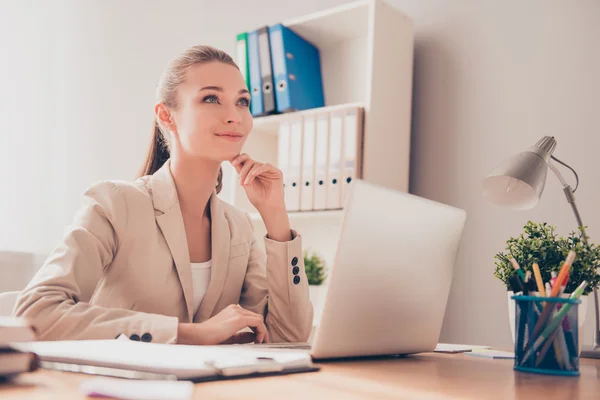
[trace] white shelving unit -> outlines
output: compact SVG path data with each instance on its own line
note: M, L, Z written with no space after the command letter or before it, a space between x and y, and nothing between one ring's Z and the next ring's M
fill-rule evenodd
M410 149L410 128L413 57L413 28L411 20L405 15L382 0L362 0L318 12L282 23L318 47L320 52L326 109L330 111L350 105L364 107L363 177L365 181L408 192ZM327 265L331 266L336 252L338 236L343 212L339 210L327 211L299 212L289 213L292 227L302 233L304 248L316 251L325 259ZM280 123L288 114L254 118L254 128L245 145L244 151L260 162L267 162L277 165L278 133ZM230 198L226 199L250 214L255 224L256 236L261 237L267 232L261 219L247 199L243 188L239 186L237 173L232 169L225 168L225 182ZM300 111L294 114L312 113L320 109Z

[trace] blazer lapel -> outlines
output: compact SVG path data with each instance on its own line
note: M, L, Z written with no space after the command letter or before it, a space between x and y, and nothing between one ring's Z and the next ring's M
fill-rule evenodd
M174 261L182 289L186 306L188 318L188 322L192 322L193 310L193 292L191 268L188 245L185 232L185 228L174 182L169 168L170 159L151 177L151 188L157 222L167 243Z
M212 260L211 277L209 285L195 317L193 321L204 321L211 317L217 302L223 290L227 274L230 246L230 231L228 222L221 199L219 199L215 191L210 199L211 227L211 244Z

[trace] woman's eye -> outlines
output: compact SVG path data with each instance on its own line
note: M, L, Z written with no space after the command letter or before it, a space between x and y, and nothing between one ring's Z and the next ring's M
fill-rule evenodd
M213 95L209 95L209 96L204 97L203 101L209 103L217 103L218 105L218 100L217 96Z
M250 103L250 100L246 98L241 98L239 101L240 104L246 107L248 107Z

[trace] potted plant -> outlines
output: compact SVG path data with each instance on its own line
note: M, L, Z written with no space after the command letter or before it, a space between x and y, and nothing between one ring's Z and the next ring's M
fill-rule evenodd
M558 273L570 250L575 251L576 257L569 271L569 278L563 296L567 297L583 280L587 281L588 285L581 299L578 318L580 327L580 336L583 332L582 326L585 320L587 306L588 294L600 285L600 275L596 272L600 262L600 247L590 242L586 245L582 239L584 234L581 228L576 232L572 232L566 237L559 236L555 233L556 227L547 223L537 223L528 221L519 237L511 237L507 240L505 252L495 254L495 277L502 281L507 289L510 324L512 335L514 341L514 312L514 301L510 298L513 294L508 281L516 272L510 261L513 257L524 272L531 271L533 277L532 267L534 263L538 264L544 282L550 282L552 272Z
M314 308L315 320L319 320L322 309L325 296L325 289L323 285L326 279L326 266L324 260L315 252L310 252L307 250L304 251L304 260L305 270L309 285L309 295Z

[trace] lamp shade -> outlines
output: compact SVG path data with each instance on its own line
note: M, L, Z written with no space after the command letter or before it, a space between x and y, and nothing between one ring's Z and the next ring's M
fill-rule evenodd
M483 181L483 196L492 203L520 210L531 209L537 205L544 189L547 174L548 162L557 143L553 137L546 136L529 149L510 158L496 167Z

